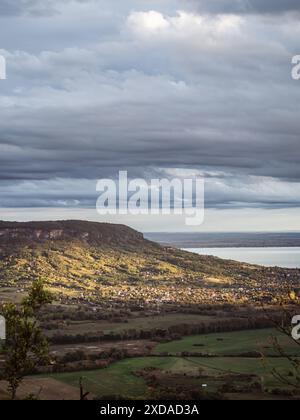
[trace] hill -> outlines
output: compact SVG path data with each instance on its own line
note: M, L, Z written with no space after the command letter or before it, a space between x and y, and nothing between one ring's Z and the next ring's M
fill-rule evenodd
M53 222L30 222L26 223L8 222L0 222L0 244L23 244L33 245L50 240L56 240L75 241L73 240L83 241L91 245L127 245L132 244L137 245L145 241L143 235L126 226L109 224L78 221L57 221Z
M256 303L273 303L283 296L288 296L290 291L300 289L300 270L273 269L243 264L232 261L224 261L217 258L197 255L168 247L164 247L144 239L143 235L125 226L77 221L62 221L60 222L36 222L24 223L0 222L0 300L10 290L20 293L27 288L36 277L42 277L61 303L75 304L82 303L93 305L153 307L159 305L187 306L204 304L213 305Z

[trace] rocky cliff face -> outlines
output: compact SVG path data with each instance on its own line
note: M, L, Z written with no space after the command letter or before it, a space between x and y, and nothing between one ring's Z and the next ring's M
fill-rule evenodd
M49 241L68 241L77 240L84 241L92 245L124 245L128 244L133 245L138 245L145 242L143 235L123 225L118 225L78 221L62 221L60 222L30 222L26 223L8 222L0 222L0 244L40 242Z

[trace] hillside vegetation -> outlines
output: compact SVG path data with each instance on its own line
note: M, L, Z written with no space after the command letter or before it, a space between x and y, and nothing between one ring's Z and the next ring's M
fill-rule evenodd
M0 288L13 288L18 292L25 290L36 277L44 278L50 290L56 294L57 299L64 303L76 303L83 302L95 305L103 302L136 304L141 306L171 304L189 305L200 304L275 303L283 297L287 297L292 293L297 296L300 284L299 270L277 269L264 268L206 256L201 256L176 249L164 247L144 239L141 234L125 226L75 221L54 222L14 223L0 222Z

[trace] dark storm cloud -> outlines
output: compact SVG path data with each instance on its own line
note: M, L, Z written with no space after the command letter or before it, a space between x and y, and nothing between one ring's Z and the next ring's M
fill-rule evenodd
M43 3L46 19L33 19L29 17L2 19L2 29L12 45L21 45L0 51L7 58L8 80L0 83L0 148L0 207L91 206L95 199L96 179L116 176L119 170L128 170L130 177L167 176L172 168L199 170L208 178L207 206L294 207L300 203L300 176L299 119L300 85L291 79L291 59L299 40L298 19L277 17L266 22L254 16L202 16L190 10L177 12L187 1L166 0L162 9L161 1L72 1ZM37 10L38 2L24 2L28 10ZM271 11L266 2L260 2L259 12ZM279 3L273 2L272 13L281 11ZM20 2L15 2L14 14L21 13ZM285 2L286 9L292 10L292 2ZM51 9L58 13L53 18ZM218 4L211 1L206 5ZM34 52L31 41L35 43Z
M216 13L226 13L249 14L278 14L290 12L300 12L300 4L299 0L187 0L185 1L190 2L201 11L205 12Z

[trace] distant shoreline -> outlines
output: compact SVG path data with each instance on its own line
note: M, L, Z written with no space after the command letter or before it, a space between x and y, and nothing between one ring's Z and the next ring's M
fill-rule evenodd
M300 269L300 247L266 247L238 248L234 248L183 248L184 251L206 256L212 256L226 260L237 261L241 263L246 263L266 267L278 267L292 269Z
M145 238L163 245L179 248L260 248L279 248L300 247L300 232L295 232L293 233L145 233Z

